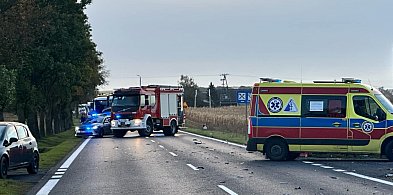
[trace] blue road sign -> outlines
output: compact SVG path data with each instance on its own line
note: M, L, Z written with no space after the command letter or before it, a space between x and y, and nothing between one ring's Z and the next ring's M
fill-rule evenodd
M239 104L250 103L251 99L251 91L238 91L237 94L237 103Z

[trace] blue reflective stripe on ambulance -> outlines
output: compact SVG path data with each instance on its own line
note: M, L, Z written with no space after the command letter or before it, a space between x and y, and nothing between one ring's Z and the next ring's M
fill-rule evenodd
M302 127L314 127L318 128L319 127L323 128L330 127L336 127L336 126L332 125L335 123L340 123L340 125L338 126L337 127L343 127L346 128L347 126L347 120L343 120L339 118L302 118L301 125L302 123Z
M387 127L389 127L393 126L393 120L388 120L387 123Z
M298 117L279 117L275 118L271 117L261 117L257 119L257 117L251 117L252 126L256 126L273 127L300 127L300 118Z
M353 128L353 124L356 123L357 123L361 125L362 125L363 122L367 120L361 119L350 119L350 127ZM386 121L382 121L377 123L372 123L374 124L374 128L386 128ZM389 125L389 120L388 123ZM393 126L393 123L392 124Z

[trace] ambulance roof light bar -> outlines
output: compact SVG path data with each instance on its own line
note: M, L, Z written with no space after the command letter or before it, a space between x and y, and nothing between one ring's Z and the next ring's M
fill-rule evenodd
M265 82L275 83L279 83L284 82L280 79L266 78L262 78L264 77L260 78L260 83Z
M360 79L350 78L342 78L342 80L340 81L335 81L337 80L331 81L313 81L313 83L361 83L361 80Z

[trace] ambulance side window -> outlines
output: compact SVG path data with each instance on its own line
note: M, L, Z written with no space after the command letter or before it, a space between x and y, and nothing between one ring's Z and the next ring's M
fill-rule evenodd
M353 99L353 105L355 113L360 116L374 120L382 121L386 119L386 115L385 113L377 103L371 97L367 96L354 96Z
M345 118L346 116L346 96L325 96L309 95L311 96L304 95L306 96L302 96L302 117L316 117L339 118Z

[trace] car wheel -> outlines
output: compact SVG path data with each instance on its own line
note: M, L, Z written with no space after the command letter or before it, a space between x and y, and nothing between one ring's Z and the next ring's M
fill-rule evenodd
M94 137L98 138L102 138L104 134L104 129L102 128L100 128L98 133L99 134Z
M177 126L176 121L172 121L170 125L170 127L163 128L165 129L163 131L165 136L172 136L176 134L177 132Z
M281 161L286 160L286 159L288 155L288 146L283 140L279 139L271 139L273 140L269 140L266 144L266 154L269 159L275 161Z
M142 137L148 137L152 134L153 130L153 125L151 121L148 121L146 125L146 129L138 130L139 135Z
M5 179L7 178L8 168L8 162L7 158L3 156L2 158L1 156L0 163L0 177L1 179Z
M36 174L38 173L39 165L39 157L37 153L35 152L34 151L33 157L27 169L28 173L31 174Z
M389 161L393 161L393 141L389 141L391 142L387 144L385 148L385 152L386 156L389 160Z

